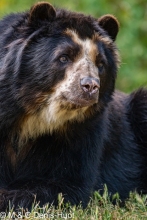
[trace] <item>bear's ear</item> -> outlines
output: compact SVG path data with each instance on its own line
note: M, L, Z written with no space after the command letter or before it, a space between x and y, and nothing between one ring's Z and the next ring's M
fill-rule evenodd
M99 18L98 20L99 26L103 28L106 31L113 41L115 41L117 34L119 30L119 23L117 19L112 15L108 15L110 14L106 15L105 15Z
M38 3L31 7L33 8L30 9L30 13L29 20L31 22L39 20L45 21L44 20L52 21L56 16L56 12L53 6L46 2L40 2Z

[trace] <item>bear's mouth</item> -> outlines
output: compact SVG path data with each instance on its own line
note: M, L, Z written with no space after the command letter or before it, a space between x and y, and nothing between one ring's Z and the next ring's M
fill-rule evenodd
M86 97L82 97L78 96L80 97L77 96L73 98L74 97L66 96L63 92L62 94L62 99L66 108L69 109L78 108L89 107L97 103L98 103L98 95Z

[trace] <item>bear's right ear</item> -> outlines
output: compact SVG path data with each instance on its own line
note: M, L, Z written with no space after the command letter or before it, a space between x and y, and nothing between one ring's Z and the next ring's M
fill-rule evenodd
M42 20L42 21L46 20L51 21L56 17L56 12L53 6L46 2L42 2L38 3L31 7L33 8L30 9L29 22L33 22L38 20Z

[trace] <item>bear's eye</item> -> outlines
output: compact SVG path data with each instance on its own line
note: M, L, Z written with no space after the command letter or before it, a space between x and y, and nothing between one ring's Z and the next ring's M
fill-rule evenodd
M62 57L61 55L59 59L61 63L67 63L69 61L69 57L66 55L62 55Z
M102 62L98 64L99 73L101 74L103 72L104 68L104 64Z

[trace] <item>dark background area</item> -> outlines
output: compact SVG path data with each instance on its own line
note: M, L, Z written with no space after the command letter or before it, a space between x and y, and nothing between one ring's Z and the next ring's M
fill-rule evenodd
M129 92L139 87L146 86L147 84L147 29L147 0L84 0L50 0L49 2L55 6L65 8L71 10L82 12L86 14L90 14L97 18L105 14L111 14L115 15L118 19L120 23L120 31L117 38L116 42L120 52L122 62L119 70L117 82L117 88L125 92ZM0 18L7 15L11 12L17 12L24 11L30 8L32 4L39 1L33 0L0 0Z

